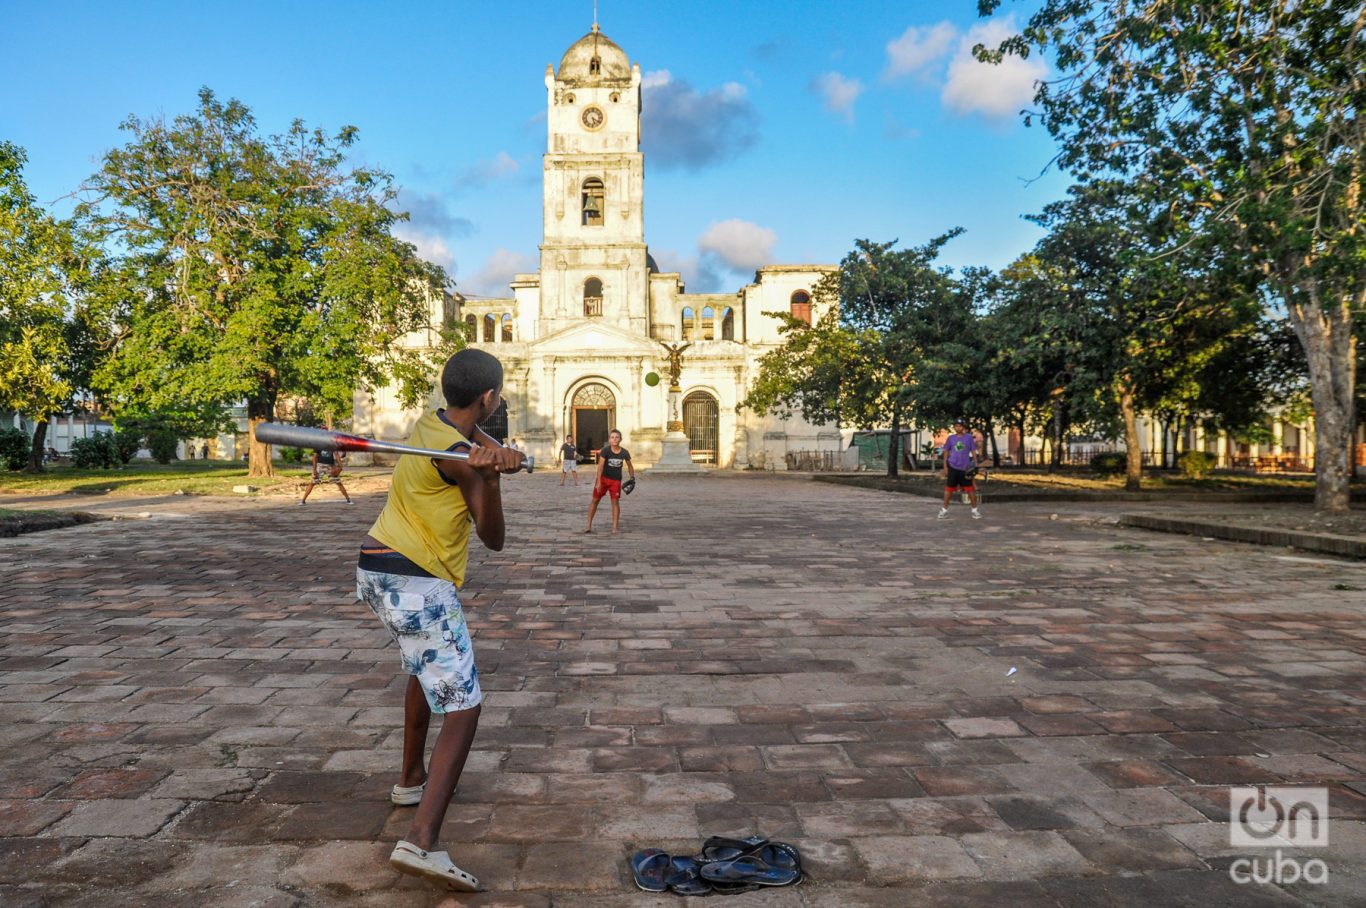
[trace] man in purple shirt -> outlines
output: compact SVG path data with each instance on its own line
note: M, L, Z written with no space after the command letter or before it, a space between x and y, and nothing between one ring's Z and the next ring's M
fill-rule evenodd
M978 450L974 437L967 429L966 422L960 419L954 423L954 432L944 443L946 486L942 506L937 516L939 520L947 517L952 494L957 490L969 494L973 519L981 519L978 507L979 501L974 481L969 474L975 472Z

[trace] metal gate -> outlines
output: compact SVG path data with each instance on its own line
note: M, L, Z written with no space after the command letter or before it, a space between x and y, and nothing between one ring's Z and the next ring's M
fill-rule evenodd
M508 441L508 431L509 427L507 402L503 401L497 410L484 421L481 428L491 436L505 443Z
M694 462L714 464L718 463L719 410L717 402L709 395L701 391L688 394L683 403L683 420L686 433L689 439L690 454Z

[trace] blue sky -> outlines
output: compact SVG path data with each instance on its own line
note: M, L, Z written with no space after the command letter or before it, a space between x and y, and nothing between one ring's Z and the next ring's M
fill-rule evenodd
M1043 129L1024 127L1017 116L1044 64L1033 61L992 69L964 58L972 42L1002 37L1031 7L1006 5L1006 15L979 21L974 3L658 2L600 0L598 21L645 73L646 238L663 268L680 269L691 292L738 289L761 263L837 262L857 237L917 244L955 225L968 231L945 249L945 264L1002 266L1033 245L1040 231L1021 219L1064 193L1066 177L1047 168L1055 147ZM29 186L41 202L65 213L64 197L97 168L100 155L123 140L117 125L128 116L173 116L191 109L200 86L247 103L267 132L283 130L293 118L331 129L350 123L361 130L356 159L392 171L414 216L405 236L450 270L463 293L502 293L512 270L533 270L540 233L540 160L545 148L543 71L591 26L593 2L238 2L234 3L10 1L0 5L0 32L9 36L0 67L0 135L27 148Z

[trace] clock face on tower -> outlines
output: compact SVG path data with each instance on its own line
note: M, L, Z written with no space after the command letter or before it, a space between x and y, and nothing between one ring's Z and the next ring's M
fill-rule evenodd
M605 122L605 114L601 109L595 106L589 106L583 110L581 117L581 121L584 127L590 130L596 130L602 127Z

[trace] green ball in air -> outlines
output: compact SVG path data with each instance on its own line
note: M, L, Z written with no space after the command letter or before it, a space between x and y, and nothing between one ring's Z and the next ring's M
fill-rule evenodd
M645 381L647 385L652 387L657 386L660 382L660 376L654 372L650 372L645 377Z

